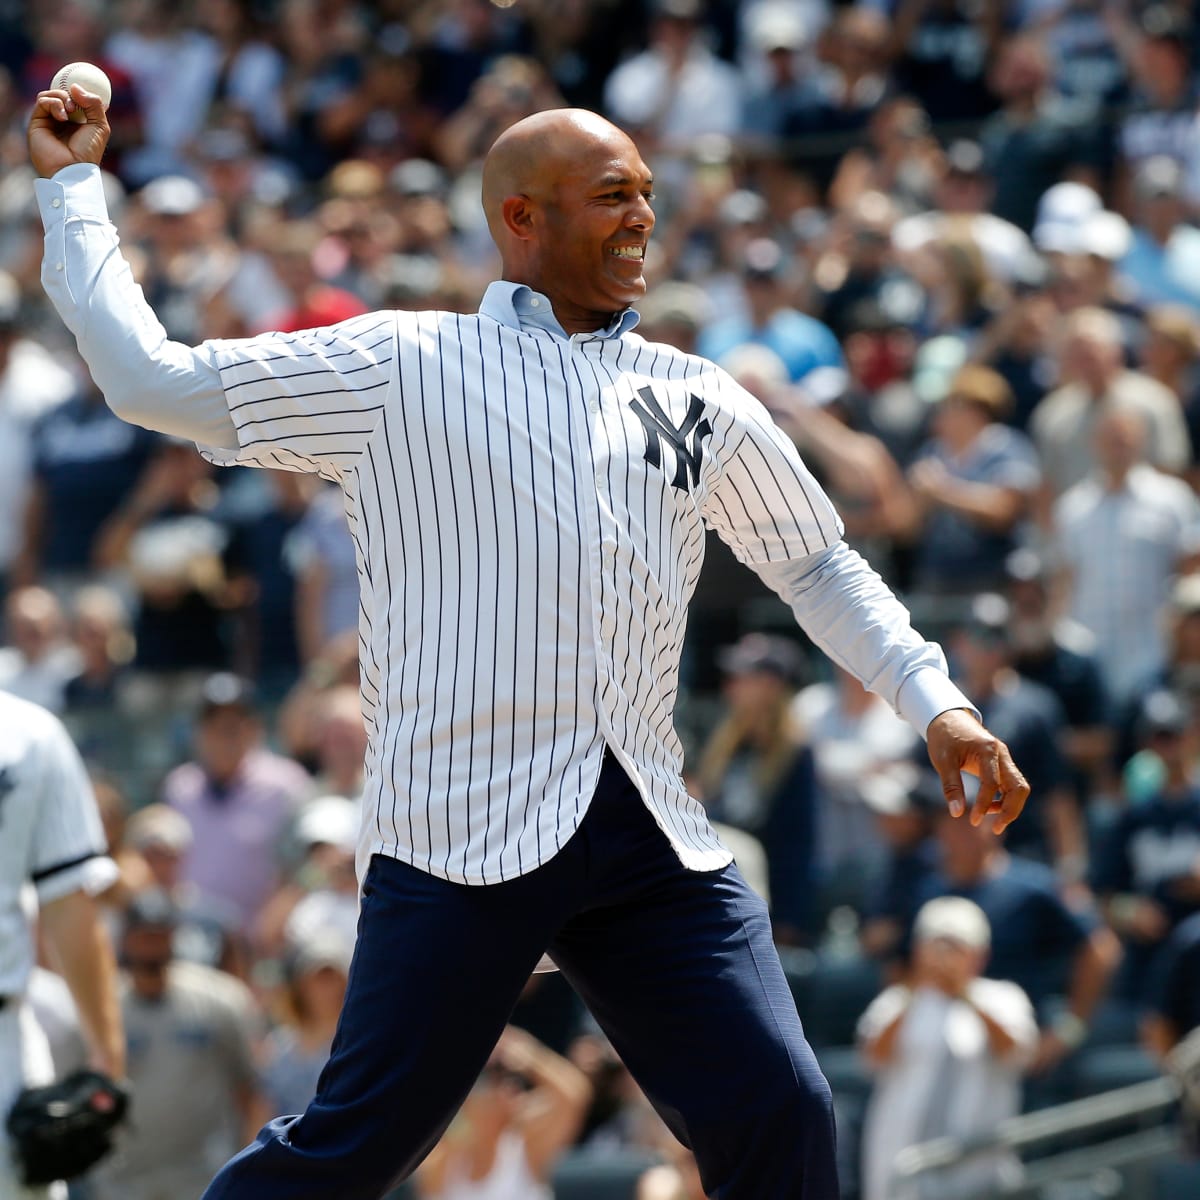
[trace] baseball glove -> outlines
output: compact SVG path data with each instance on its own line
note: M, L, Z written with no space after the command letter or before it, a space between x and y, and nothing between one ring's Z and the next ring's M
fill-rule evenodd
M22 1090L7 1117L7 1129L11 1139L13 1156L24 1183L33 1186L76 1177L85 1172L111 1150L114 1130L128 1111L129 1097L126 1087L103 1074L92 1070L80 1070L51 1085Z

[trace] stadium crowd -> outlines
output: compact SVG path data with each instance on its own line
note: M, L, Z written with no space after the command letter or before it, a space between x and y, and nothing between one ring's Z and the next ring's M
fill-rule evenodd
M327 324L380 307L471 311L498 267L479 205L480 161L496 135L521 116L565 103L599 110L633 134L656 173L657 213L640 332L718 361L775 415L839 506L848 536L901 595L1033 785L1027 812L1001 841L949 817L913 730L805 643L784 607L713 538L692 609L679 714L690 782L769 901L790 980L839 1106L847 1197L890 1198L893 1157L902 1146L1152 1073L1200 1021L1200 25L1190 4L1123 0L202 0L6 0L0 17L0 686L60 713L91 767L122 879L106 898L121 955L135 1121L117 1156L77 1191L96 1200L195 1196L227 1153L269 1116L305 1106L331 1042L355 931L357 802L366 737L358 700L356 555L337 490L310 475L214 470L192 448L121 423L105 406L40 289L42 239L23 137L28 104L63 62L96 61L114 82L106 188L126 255L171 337L187 342ZM565 984L536 975L476 1092L409 1194L452 1200L490 1177L505 1200L542 1197L562 1172L630 1162L640 1200L701 1200L698 1179ZM43 971L34 992L64 1066L78 1053L61 987ZM976 1195L1015 1167L998 1156L943 1194Z

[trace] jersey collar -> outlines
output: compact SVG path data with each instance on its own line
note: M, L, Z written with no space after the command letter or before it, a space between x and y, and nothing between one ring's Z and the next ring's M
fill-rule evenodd
M548 298L525 285L506 281L495 281L489 285L479 309L480 314L509 327L528 331L541 330L563 340L570 340L567 334L555 316ZM634 328L641 318L635 310L628 308L617 314L606 328L597 330L591 335L606 340L620 337Z

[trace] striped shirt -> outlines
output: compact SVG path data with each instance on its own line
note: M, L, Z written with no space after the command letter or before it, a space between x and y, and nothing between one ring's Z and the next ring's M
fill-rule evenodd
M41 707L0 691L0 827L0 997L21 995L34 965L34 945L21 893L32 883L40 903L48 903L77 891L100 892L117 879L116 865L107 856L107 844L90 782L75 747L59 719Z
M672 723L687 605L701 569L706 528L714 529L791 603L810 637L890 700L921 732L938 712L969 704L946 678L942 652L913 633L907 615L867 565L843 544L838 516L795 452L758 403L713 364L637 336L633 311L618 314L606 330L566 336L544 297L511 282L491 285L478 314L378 312L323 329L185 347L167 341L118 254L93 167L73 167L37 184L47 235L43 281L111 405L127 419L198 440L212 461L315 471L343 488L359 567L362 700L369 736L359 864L381 852L458 883L489 884L527 872L551 857L579 826L596 783L606 745L617 756L686 867L715 870L731 859L681 780L682 750Z

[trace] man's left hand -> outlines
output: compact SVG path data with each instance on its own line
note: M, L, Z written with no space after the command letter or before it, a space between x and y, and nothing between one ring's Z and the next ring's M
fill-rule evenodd
M952 815L960 818L966 811L966 801L960 773L964 771L979 777L980 785L969 819L972 825L979 825L986 815L995 815L993 830L998 835L1014 821L1022 810L1030 791L1029 785L1014 763L1006 745L992 734L966 709L953 709L942 713L931 722L926 733L929 757L941 780L943 791Z

